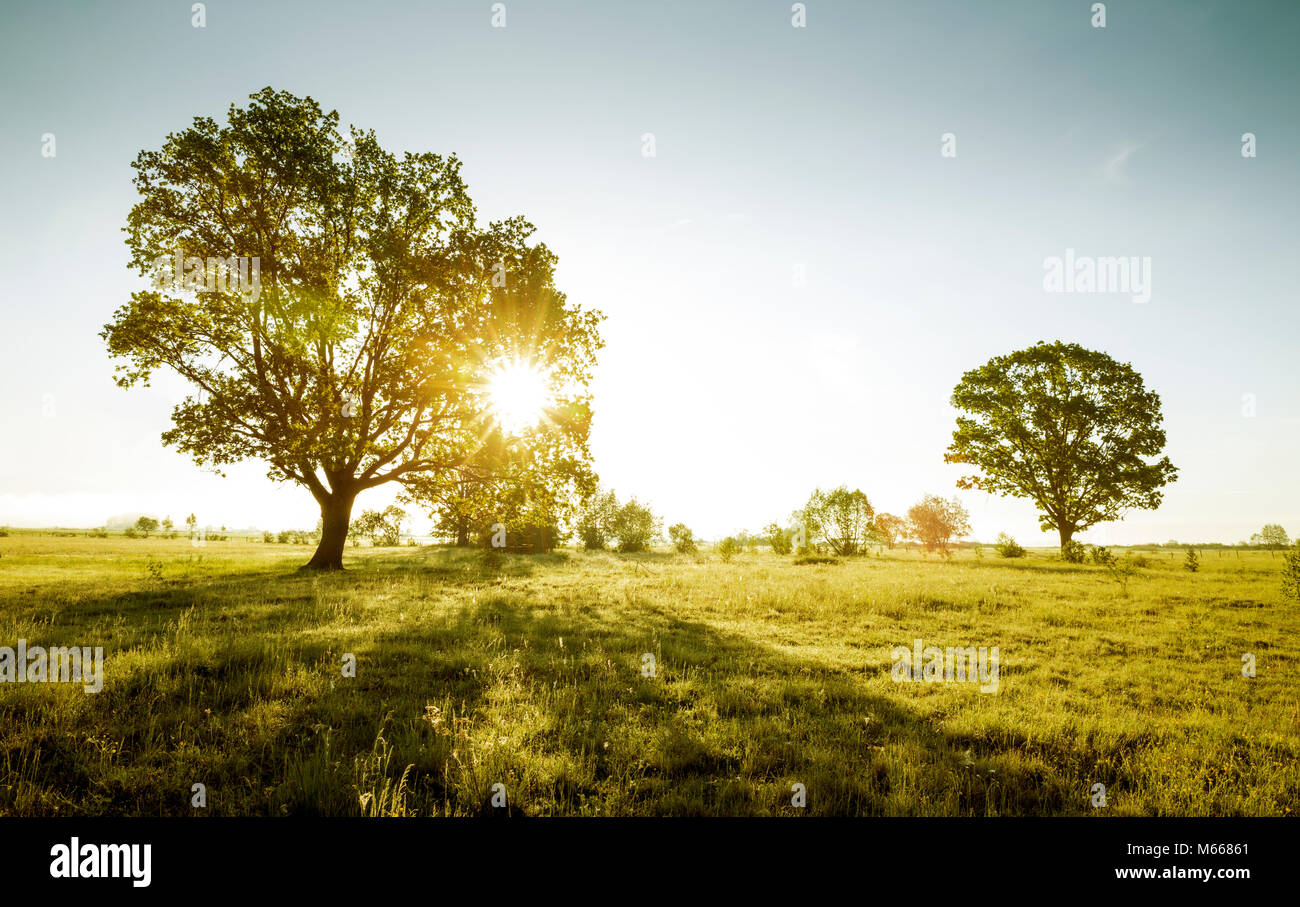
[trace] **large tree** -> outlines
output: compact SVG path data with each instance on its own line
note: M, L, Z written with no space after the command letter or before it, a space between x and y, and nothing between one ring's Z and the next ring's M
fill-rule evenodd
M1177 471L1167 456L1148 463L1162 452L1166 441L1158 395L1145 387L1140 375L1128 364L1119 363L1107 355L1072 344L1040 342L1029 348L1001 356L963 375L950 400L961 413L945 461L977 467L980 473L960 478L957 486L1028 498L1039 507L1042 528L1057 530L1063 547L1076 532L1098 523L1117 519L1129 508L1155 509L1162 502L1162 487L1175 479Z
M201 116L154 151L140 152L133 165L139 195L125 228L132 266L155 284L134 294L102 332L111 354L121 360L116 381L127 388L166 367L198 390L175 407L164 442L215 468L249 458L263 460L273 480L298 482L310 490L321 508L323 534L308 568L340 569L353 503L361 492L389 482L406 483L451 472L471 462L494 427L489 378L502 362L518 362L545 375L551 391L546 429L561 424L569 456L586 461L590 374L599 345L599 314L571 306L552 283L556 258L544 245L528 243L534 227L520 217L479 226L455 156L384 151L372 132L339 132L337 113L325 113L315 101L266 88L244 108L231 107L226 126ZM172 258L184 264L182 281L165 279Z

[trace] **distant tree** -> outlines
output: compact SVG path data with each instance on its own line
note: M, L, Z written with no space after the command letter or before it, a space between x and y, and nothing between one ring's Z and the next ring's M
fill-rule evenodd
M1184 569L1193 573L1199 571L1199 557L1198 552L1194 549L1189 547L1186 550L1184 565Z
M904 518L885 512L881 512L876 515L874 522L874 528L876 537L891 550L898 541L906 535L907 529L907 522Z
M1165 444L1159 395L1146 389L1140 375L1130 366L1075 344L1042 343L997 358L963 375L950 400L961 413L945 461L974 466L980 473L959 479L958 486L1029 498L1038 506L1043 529L1057 529L1062 547L1081 529L1120 517L1129 508L1155 509L1162 500L1162 487L1175 480L1177 470L1166 456L1150 464L1145 458L1159 456Z
M585 501L578 514L576 528L579 539L584 548L591 550L604 550L613 536L616 517L620 508L617 497L613 491L598 490Z
M402 525L407 513L395 505L390 505L382 511L366 510L351 524L351 531L357 535L369 539L373 545L390 547L399 545Z
M647 550L652 542L660 536L662 522L647 506L640 503L634 497L615 512L611 528L611 536L618 541L618 551L626 553L643 551Z
M698 545L691 530L684 524L678 523L669 527L668 532L670 540L678 553L687 554L694 554L698 552Z
M741 550L741 546L738 541L734 536L729 536L724 538L716 544L715 549L720 558L723 562L730 562L735 555Z
M787 555L791 553L792 547L792 530L780 526L777 522L772 522L765 527L763 533L773 552L779 555Z
M841 555L858 554L872 529L874 512L867 497L861 490L849 491L845 485L828 491L815 489L804 508L797 515L805 527L810 540L814 537L824 539L835 553Z
M909 535L921 543L928 552L938 551L947 555L951 543L970 532L969 514L957 498L945 499L935 495L926 495L921 501L911 507L908 512Z
M136 521L133 528L147 539L150 533L156 531L159 527L159 521L154 518L142 515Z
M1290 542L1288 535L1280 524L1266 524L1259 532L1252 535L1250 541L1251 545L1280 550L1289 546Z
M324 528L308 569L340 570L353 507L359 494L384 484L444 473L472 460L487 427L499 421L493 410L491 378L497 363L522 362L548 377L552 403L537 431L557 431L569 442L571 455L584 459L591 414L587 389L599 342L599 314L571 305L553 283L557 257L541 243L529 243L535 228L520 216L480 226L455 156L385 151L371 131L341 132L337 112L325 112L315 100L267 88L256 93L244 108L231 106L226 124L202 116L133 160L139 199L126 220L132 268L156 284L133 294L100 333L118 366L118 384L128 388L167 368L199 390L176 406L163 442L215 468L252 458L264 461L271 479L302 484L319 504ZM168 284L164 263L176 255L187 263L183 282ZM229 281L226 262L238 263L250 280Z
M164 531L170 533L174 530L174 524L169 515L163 519L161 526Z
M1016 542L1016 540L1006 532L1002 532L998 534L995 546L995 550L1000 557L1005 558L1020 558L1025 556L1026 552L1024 548Z
M197 519L194 512L187 516L185 521L189 535L193 536L197 528Z

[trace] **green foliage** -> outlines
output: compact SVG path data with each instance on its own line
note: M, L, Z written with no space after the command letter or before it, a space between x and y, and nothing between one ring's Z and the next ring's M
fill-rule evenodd
M1026 555L1026 551L1022 546L1017 543L1015 539L1005 532L1001 532L997 537L996 543L994 547L998 555L1003 558L1021 558Z
M1187 548L1183 568L1189 572L1196 573L1200 567L1199 556L1196 550L1191 547Z
M634 497L616 511L611 528L611 534L618 544L618 550L625 553L646 551L653 541L659 538L662 526L661 520L653 514L650 508L640 503Z
M151 533L158 530L159 526L159 521L154 518L142 515L138 518L133 527L135 531L147 539Z
M774 553L780 555L789 555L792 549L792 531L781 526L775 522L767 524L763 531L764 536Z
M876 515L873 526L873 537L892 550L898 541L906 536L908 529L907 519L885 512L881 512Z
M961 412L945 461L973 466L979 473L959 479L958 486L1029 498L1039 507L1042 528L1058 530L1063 546L1077 530L1117 518L1130 508L1154 509L1161 503L1163 486L1175 480L1177 470L1166 456L1149 464L1146 458L1159 456L1166 442L1158 394L1146 390L1140 375L1129 365L1118 363L1109 356L1072 344L1041 342L1032 347L990 360L987 364L964 374L952 396L952 405Z
M1115 563L1116 557L1106 546L1093 546L1089 549L1089 556L1093 564L1104 567L1109 566Z
M809 543L821 538L838 555L850 555L858 553L870 536L873 528L874 510L864 492L842 486L828 491L815 489L804 508L795 515L805 526Z
M369 539L373 545L391 547L399 545L403 522L406 517L406 512L395 505L390 505L382 511L366 510L352 523L351 530L355 535Z
M684 554L694 554L698 552L698 545L691 530L684 524L678 523L669 527L668 532L670 540L676 552Z
M715 550L723 562L730 562L735 555L741 551L741 546L738 540L733 536L729 536L724 538L716 544Z
M1067 563L1074 564L1083 564L1087 557L1087 550L1085 546L1076 540L1069 539L1060 546L1060 558Z
M579 512L575 527L580 541L586 550L605 550L614 533L615 523L620 507L617 497L613 491L602 491L598 490L587 499Z
M1290 543L1288 535L1283 527L1279 524L1266 524L1259 532L1252 535L1250 541L1251 545L1260 546L1272 549L1281 550L1287 548Z
M947 556L953 541L970 532L969 514L957 498L944 499L935 495L926 495L921 501L911 507L908 512L909 534L922 544L927 552L939 551Z
M1282 590L1284 597L1293 600L1300 601L1300 542L1297 542L1288 552L1285 559L1282 574Z
M553 282L557 258L542 244L529 242L536 229L521 217L479 225L455 155L386 152L370 131L340 132L338 116L313 100L265 88L241 108L231 105L226 125L202 116L132 162L139 196L125 227L132 267L155 285L132 294L101 332L123 388L146 382L161 368L175 373L199 391L176 406L163 440L202 464L218 467L252 458L264 461L273 480L299 482L317 498L324 522L320 546L309 567L339 569L353 503L360 493L391 481L420 493L450 480L461 465L474 462L493 417L484 373L500 361L521 360L549 376L554 394L540 433L554 434L538 468L513 473L545 486L560 462L587 462L591 411L587 389L598 348L600 314L571 306ZM175 256L204 265L178 283L167 275ZM235 257L245 262L249 282L228 280ZM260 263L255 283L250 260Z

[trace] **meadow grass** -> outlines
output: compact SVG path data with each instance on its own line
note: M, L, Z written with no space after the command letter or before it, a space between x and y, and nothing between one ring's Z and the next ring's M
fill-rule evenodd
M1279 594L1280 559L1258 552L1204 551L1199 573L1182 570L1182 551L1157 552L1124 591L1101 567L1065 564L1043 551L1015 561L963 552L950 561L905 550L805 566L763 551L734 557L561 552L530 557L441 548L348 549L345 574L299 574L310 548L231 541L192 548L187 541L14 535L0 540L0 644L104 646L104 690L90 696L75 684L0 684L0 815L56 815L1281 815L1295 812L1300 795L1300 690L1296 682L1300 609ZM935 646L999 646L1001 677L996 695L968 683L894 683L890 650L918 639ZM207 809L190 806L194 783L207 786ZM1096 782L1106 784L1106 808L1089 803ZM508 808L491 806L494 784L504 784ZM807 788L806 809L790 804L794 784ZM1257 677L1242 677L1244 653L1255 655ZM643 654L655 658L655 677L642 676ZM348 653L356 657L356 678L342 676Z

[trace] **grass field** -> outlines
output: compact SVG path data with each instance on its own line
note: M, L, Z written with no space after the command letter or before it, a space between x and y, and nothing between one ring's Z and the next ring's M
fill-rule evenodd
M531 558L438 548L348 549L350 569L342 575L296 575L311 550L281 545L88 538L17 534L0 540L0 644L104 646L104 690L90 696L73 684L0 684L0 815L568 814L573 815L1279 815L1297 812L1300 799L1300 608L1281 600L1279 559L1260 552L1204 551L1200 573L1184 572L1181 551L1158 552L1124 592L1100 567L1067 565L1038 550L1022 561L962 553L951 562L904 551L808 566L763 552L735 558L564 552ZM968 683L894 683L890 650L918 639L936 646L999 646L1002 670L996 695ZM207 786L207 808L190 806L195 783ZM1255 655L1257 677L1242 677L1242 654ZM806 786L806 809L790 805L795 783ZM508 807L492 807L493 784L504 784ZM1089 803L1096 782L1106 784L1106 807ZM643 654L655 656L655 677L642 676ZM356 678L342 676L347 653L356 656Z

